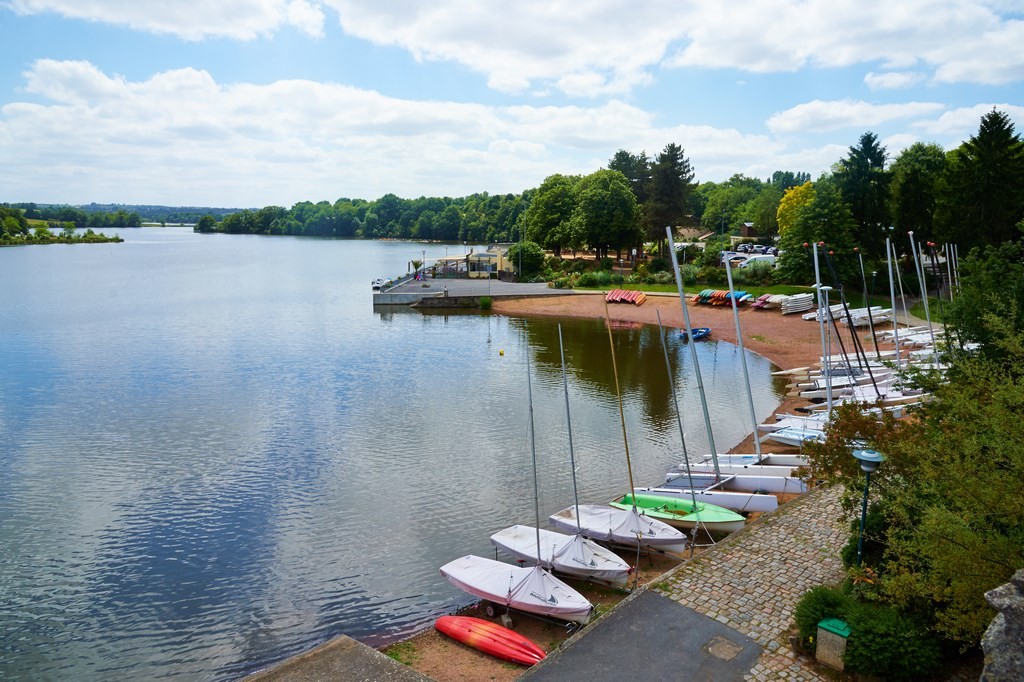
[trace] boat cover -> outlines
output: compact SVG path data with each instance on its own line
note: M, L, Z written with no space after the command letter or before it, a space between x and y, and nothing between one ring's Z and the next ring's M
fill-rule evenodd
M693 500L674 496L662 496L638 493L624 495L609 504L619 509L628 509L635 503L641 513L648 517L662 521L678 528L691 528L702 526L712 532L728 533L737 531L745 525L745 518L732 510L702 501L697 503L695 508Z
M613 552L577 534L569 535L539 528L541 565L555 572L621 585L627 582L631 569L627 562ZM514 525L490 536L491 543L519 560L533 564L537 563L537 528L523 525Z
M683 552L687 545L686 536L678 530L660 521L646 517L631 507L627 511L603 505L575 505L556 513L550 517L551 523L563 531L574 532L577 528L577 518L584 535L595 540L604 541L630 546L649 547L671 552Z
M474 555L467 555L442 566L440 571L453 585L474 596L519 610L583 624L589 620L593 607L586 598L539 566L521 567Z

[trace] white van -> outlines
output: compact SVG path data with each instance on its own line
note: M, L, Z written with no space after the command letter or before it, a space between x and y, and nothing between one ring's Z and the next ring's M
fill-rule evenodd
M752 255L747 258L743 262L739 264L739 268L745 268L757 263L768 263L773 267L777 267L776 256L764 254L759 254L757 255Z

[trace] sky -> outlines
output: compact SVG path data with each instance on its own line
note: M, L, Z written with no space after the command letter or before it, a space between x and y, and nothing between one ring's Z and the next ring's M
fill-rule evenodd
M654 157L670 142L682 146L699 182L720 182L736 174L766 179L776 170L826 173L868 130L878 135L891 160L918 140L952 149L977 132L981 116L995 108L1006 113L1024 137L1024 0L589 0L428 0L0 0L0 202L160 204L173 206L258 207L395 194L402 197L519 193L553 174L588 174L605 167L618 149Z

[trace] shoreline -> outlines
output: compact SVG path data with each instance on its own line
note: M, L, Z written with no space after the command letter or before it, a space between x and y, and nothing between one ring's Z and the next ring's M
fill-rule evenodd
M685 326L678 294L648 295L645 305L605 304L604 292L524 298L495 298L491 312L511 317L534 317L599 319L657 325L659 314L663 326L677 328ZM395 658L410 668L440 682L513 681L530 669L507 664L458 643L429 627L402 640L379 648L384 652L392 651ZM817 364L821 353L819 325L803 320L799 315L783 316L780 311L740 308L739 315L744 348L765 357L781 370ZM692 327L704 326L712 328L712 338L737 344L736 327L731 306L712 306L687 303ZM520 618L515 628L547 650L557 648L567 637L550 626ZM650 565L637 589L643 590L686 561L673 559L669 564ZM596 589L592 599L611 609L624 597L612 595L608 590ZM810 402L804 399L784 396L776 412L789 412ZM728 452L752 452L756 432L748 435ZM799 449L778 444L766 444L761 447L764 452L797 453ZM464 614L482 616L473 605Z

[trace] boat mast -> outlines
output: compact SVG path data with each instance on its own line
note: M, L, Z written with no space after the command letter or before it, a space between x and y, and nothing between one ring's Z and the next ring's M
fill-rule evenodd
M689 343L690 351L699 394L701 400L706 431L715 473L716 481L721 479L717 450L710 421L709 409L703 383L695 344ZM667 226L666 231L668 239L669 250L677 285L687 336L692 342L693 335L686 302L681 273L678 262L671 226Z
M756 412L754 407L751 387L743 342L738 311L738 305L736 299L730 263L726 258L726 270L730 294L731 303L737 335L737 343L740 353L741 364L746 385L749 410L752 423L753 442L758 464L762 463L762 455L758 436Z
M629 489L633 503L633 512L637 512L635 496L635 488L628 445L624 415L623 403L617 371L617 364L615 356L614 345L611 329L607 300L605 306L606 315L605 319L611 352L614 380L619 409L624 445L629 481Z
M686 445L686 439L682 419L682 414L679 408L674 377L669 359L663 326L660 315L660 311L656 311L660 338L675 411L680 434L686 473L694 511L698 514L697 525L700 525L700 510L695 495L695 488L692 477L691 466ZM692 538L696 539L696 527ZM694 547L691 541L691 557Z
M823 369L825 374L826 388L826 404L828 419L831 419L833 403L831 373L831 362L828 345L826 341L826 328L825 317L828 313L827 293L831 287L823 287L821 281L818 257L818 242L814 242L813 247L813 260L818 298L818 314L820 337L821 335Z
M895 253L895 246L891 242L890 238L886 237L887 262L890 288L891 304L893 312L893 334L896 351L895 359L897 371L901 369L898 327L898 310L896 305L895 288L895 282L893 270L893 264Z
M936 366L939 364L939 359L934 332L931 321L927 293L927 287L925 279L925 271L922 257L919 261L918 254L913 235L913 231L909 231L908 234L911 245L911 250L914 256L915 270L918 276L919 280L924 308L933 354L933 359Z
M567 374L565 358L561 324L557 325L560 348L561 364L564 394L570 457L575 507L577 511L574 515L576 521L578 534L582 534L582 528L580 522L578 492L576 474L576 466L574 453L567 381Z
M535 442L534 413L532 398L532 389L530 365L530 357L529 338L527 334L526 339L526 362L528 393L529 430L533 472L534 492L536 551L537 565L540 566L542 562L540 536L539 488L538 482L537 461ZM524 332L526 323L524 321Z

